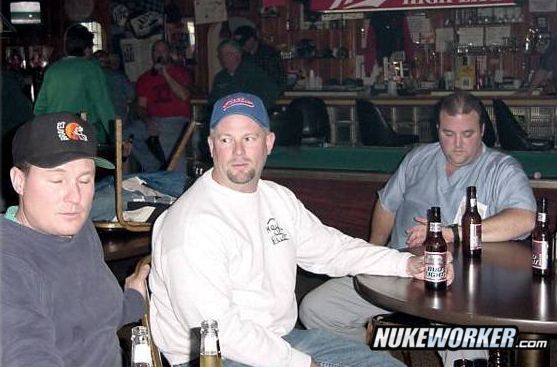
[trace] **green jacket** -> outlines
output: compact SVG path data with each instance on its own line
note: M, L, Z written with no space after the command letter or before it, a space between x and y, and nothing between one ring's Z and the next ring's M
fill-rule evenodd
M110 93L104 72L96 62L85 58L68 56L54 63L47 69L34 109L35 114L39 115L54 112L61 112L65 111L74 113L87 112L88 121L96 126L98 142L103 143L108 142L108 135L113 135L108 123L115 118L114 108L110 97Z

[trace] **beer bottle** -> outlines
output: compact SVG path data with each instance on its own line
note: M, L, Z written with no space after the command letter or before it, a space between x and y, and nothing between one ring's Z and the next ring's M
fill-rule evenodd
M80 117L83 121L87 122L88 120L87 112L85 111L81 111L79 117L80 115Z
M441 218L440 207L432 207L430 210L430 216L428 226L428 230L425 242L425 272L424 276L425 280L425 285L427 289L440 290L447 288L447 273L446 269L447 265L447 246L442 234Z
M537 215L536 226L531 235L532 241L532 267L534 275L539 276L546 276L550 274L552 261L552 248L551 235L548 227L547 202L547 198L541 198Z
M200 367L223 367L218 336L218 322L210 319L202 321L201 325L200 362Z
M466 209L462 217L461 223L462 231L462 247L463 255L467 257L477 257L481 256L481 234L482 230L481 226L482 220L477 209L476 188L475 186L469 186L467 189Z
M459 359L454 361L453 366L454 367L474 367L474 365L473 361L466 359L462 358L464 359Z
M151 349L148 331L145 326L137 326L132 328L132 332L131 341L132 345L131 358L131 367L151 367L153 366L151 354Z
M509 352L503 350L497 349L493 350L489 350L489 352L488 367L508 367L509 365Z

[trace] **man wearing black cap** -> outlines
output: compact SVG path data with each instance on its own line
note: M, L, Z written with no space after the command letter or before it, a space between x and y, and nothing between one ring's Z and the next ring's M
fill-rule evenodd
M0 216L0 231L2 238L0 245L0 306L2 311L0 316L1 362L2 367L19 366L100 366L121 367L121 355L116 331L123 325L142 318L145 292L144 281L150 269L146 265L127 279L124 293L104 262L101 244L93 225L88 218L94 194L95 165L105 168L115 168L112 164L96 155L97 140L91 126L69 113L55 113L36 117L23 125L17 131L12 145L14 165L10 172L12 184L19 197L19 206L9 208L4 216Z
M401 366L399 362L384 352L372 351L364 344L345 339L324 331L295 329L297 306L294 292L297 265L309 271L335 276L366 273L423 278L423 257L417 257L353 238L323 224L299 202L291 191L273 182L260 179L263 168L274 143L274 135L270 130L269 118L261 99L248 93L235 93L216 101L210 121L210 134L208 142L215 167L199 178L191 188L156 220L153 235L153 267L149 280L152 292L151 315L153 338L173 367L194 366L198 340L193 332L206 318L218 321L220 345L228 366L269 366L312 367L328 365L343 366Z
M262 42L257 36L256 29L248 25L244 25L237 28L234 32L234 38L242 48L243 52L243 58L252 62L258 66L266 72L268 76L272 78L277 84L281 90L283 90L286 82L286 78L279 52L274 48L266 43Z

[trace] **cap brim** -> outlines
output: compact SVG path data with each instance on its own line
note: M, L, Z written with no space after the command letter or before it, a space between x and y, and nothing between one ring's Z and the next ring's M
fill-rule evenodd
M96 166L101 168L108 169L115 169L115 165L111 162L103 158L97 157L93 158L94 161Z
M108 169L115 169L115 165L109 161L103 158L90 156L81 152L64 152L63 154L59 154L47 156L36 157L28 158L27 161L31 164L39 167L46 168L51 168L56 167L71 161L79 159L92 159L97 167Z

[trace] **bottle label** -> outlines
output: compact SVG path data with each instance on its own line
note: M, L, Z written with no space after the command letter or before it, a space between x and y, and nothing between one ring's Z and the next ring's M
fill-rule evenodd
M429 225L429 231L432 232L441 232L442 228L441 223L435 222L430 222Z
M141 364L146 364L147 366L151 366L152 364L150 349L149 345L147 344L137 344L133 346L132 361L132 365Z
M547 270L549 267L549 241L544 241L532 240L532 267L538 269L543 270Z
M425 251L425 281L430 282L437 283L442 282L447 280L446 267L447 252L431 252Z
M482 249L481 248L481 224L470 224L469 232L470 234L470 250Z
M537 217L537 221L540 222L546 222L547 216L547 214L542 212L538 212Z
M200 361L200 367L222 367L223 365L221 358L216 355L213 355L209 356L201 356Z

